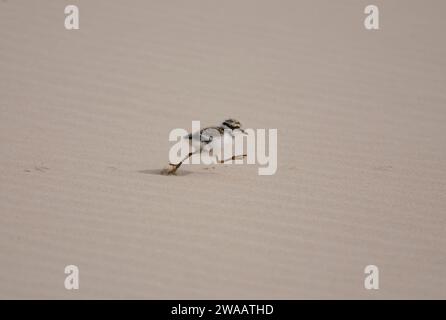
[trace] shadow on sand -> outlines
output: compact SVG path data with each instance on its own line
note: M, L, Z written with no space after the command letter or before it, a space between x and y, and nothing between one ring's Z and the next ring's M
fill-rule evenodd
M140 170L137 172L144 174L158 175L169 176L184 176L194 173L191 171L183 170L179 170L177 171L173 174L167 175L162 173L162 169L148 169L144 170Z

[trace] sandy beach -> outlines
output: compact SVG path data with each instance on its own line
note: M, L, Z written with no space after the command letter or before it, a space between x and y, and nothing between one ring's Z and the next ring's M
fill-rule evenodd
M364 29L364 8L371 2L362 0L246 1L49 1L1 0L0 9L0 299L326 299L446 299L446 47L444 39L446 3L441 1L372 1L380 10L380 30ZM168 163L169 133L173 128L190 129L192 120L200 120L203 125L214 125L231 116L239 119L246 128L276 128L278 132L278 171L272 176L259 176L256 165L183 166L179 176L163 176L157 173ZM379 266L380 290L364 289L364 268L368 265ZM79 6L80 30L66 30L64 9L69 3ZM64 267L73 264L80 268L80 290L66 290Z

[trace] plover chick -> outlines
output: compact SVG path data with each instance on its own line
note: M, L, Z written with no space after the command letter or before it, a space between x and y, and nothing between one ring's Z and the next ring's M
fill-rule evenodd
M246 134L242 127L241 123L237 120L232 118L224 121L218 126L207 127L197 132L188 134L184 138L189 140L189 144L192 150L183 160L176 164L171 163L161 172L168 175L174 174L184 161L195 154L204 152L209 153L218 148L224 147L228 145L232 146L232 142L236 135ZM246 156L247 155L235 155L228 159L217 159L217 163L223 163L230 160L234 160L238 158Z

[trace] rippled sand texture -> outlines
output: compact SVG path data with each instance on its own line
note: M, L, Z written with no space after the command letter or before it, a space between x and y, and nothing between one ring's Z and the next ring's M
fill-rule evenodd
M347 298L446 298L446 47L444 39L446 2L442 1L373 1L381 10L381 31L365 31L363 9L370 1L98 1L49 1L1 0L0 9L0 298L9 298ZM239 118L248 128L278 128L278 170L275 176L257 176L257 166L183 166L177 176L162 176L156 173L167 164L168 134L172 128L190 128L192 119L212 126L228 116ZM67 31L64 27L64 6L78 3L80 11L80 31ZM80 268L80 290L64 290L64 268L71 263ZM364 290L364 268L371 263L380 268L380 290Z

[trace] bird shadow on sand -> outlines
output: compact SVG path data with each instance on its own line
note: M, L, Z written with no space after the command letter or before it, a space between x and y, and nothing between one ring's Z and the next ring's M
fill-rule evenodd
M195 172L184 170L179 170L174 173L169 175L163 174L162 169L147 169L145 170L140 170L137 172L144 174L158 175L167 176L186 176L191 174Z

